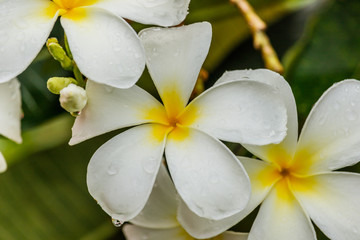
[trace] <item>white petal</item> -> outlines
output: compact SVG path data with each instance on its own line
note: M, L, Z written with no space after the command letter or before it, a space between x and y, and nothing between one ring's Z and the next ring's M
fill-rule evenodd
M175 228L165 229L153 229L140 227L132 225L126 224L123 229L125 235L127 240L145 240L143 239L150 240L187 240L192 239L183 229L179 227Z
M7 165L6 161L1 152L0 153L0 173L5 172L7 169Z
M97 82L120 88L128 88L134 85L140 77L144 69L145 63L144 51L135 31L122 19L104 10L95 8L85 7L80 11L84 11L85 16L80 19L67 18L65 14L61 19L61 22L67 35L69 43L74 59L82 73L89 78Z
M271 240L307 240L316 239L315 231L310 221L309 217L305 214L300 205L293 196L289 199L284 199L278 196L280 195L275 187L269 194L261 206L258 214L250 231L248 239L251 240L258 240L262 239Z
M107 86L88 80L86 88L87 96L88 98L86 107L76 119L75 123L72 129L73 136L69 144L73 145L98 135L120 128L132 126L143 123L149 122L153 120L147 117L146 113L154 109L163 109L163 106L153 97L145 91L137 86L134 86L128 89L120 89Z
M164 140L153 139L153 131L156 126L152 123L135 127L122 133L108 141L97 150L91 159L88 166L87 177L87 184L90 193L107 214L108 213L111 217L120 221L126 221L135 217L144 207L151 192L160 165L164 147Z
M241 70L226 72L224 74L215 84L237 80L241 80L262 82L270 85L274 87L278 91L277 95L282 98L282 100L285 105L287 112L287 132L286 136L283 141L275 146L272 144L265 146L260 147L255 145L244 145L248 150L261 159L265 160L270 161L268 154L274 147L278 148L279 147L286 150L290 156L289 158L290 160L295 152L297 143L298 133L298 127L297 112L295 100L291 89L289 85L283 77L279 74L275 72L265 69L259 69L255 70Z
M244 169L240 163L228 148L218 140L194 129L177 129L169 134L165 151L167 159L168 167L178 193L190 209L199 216L216 220L230 216L242 210L246 205L250 196L250 185L248 177ZM184 131L182 134L183 139L178 139L180 134L175 131Z
M220 84L211 88L195 99L189 104L184 114L191 114L196 113L196 118L189 126L196 128L213 135L223 140L227 141L261 145L272 143L278 143L286 136L286 110L280 96L276 93L275 88L261 82L249 81L233 81Z
M17 79L12 79L11 81L4 83L0 83L0 133L10 139L18 143L22 143L20 122L21 118L21 102L20 85Z
M316 175L311 178L314 183L313 188L309 191L304 192L302 191L296 192L296 196L300 201L302 205L316 225L331 239L336 240L340 240L344 239L349 240L355 240L360 239L360 207L359 203L360 197L360 174L342 173L329 173L325 174Z
M101 7L116 14L116 15L138 22L145 24L152 24L164 26L171 26L180 24L184 19L187 14L188 7L190 0L155 0L151 1L145 0L124 0L120 1L114 0L105 0L95 4L95 6Z
M56 10L51 11L53 4L51 1L35 0L2 0L0 6L0 82L8 81L23 72L31 63L43 46L52 29L57 17Z
M273 185L278 179L271 179L271 174L262 175L267 171L271 171L271 165L265 162L243 157L239 157L239 160L243 163L247 173L248 173L250 178L252 191L250 200L245 209L235 215L219 220L212 220L199 217L194 213L181 201L178 212L178 218L179 222L188 233L194 237L200 239L213 237L225 231L239 222L256 208L263 200L270 190Z
M140 33L140 37L145 49L148 69L153 80L166 107L168 101L167 98L177 94L181 105L184 106L186 105L197 79L201 67L208 52L212 33L210 24L206 22L202 22L176 28L165 29L153 28L145 29Z
M180 226L176 218L178 201L177 197L177 193L168 173L166 167L162 164L161 166L151 194L145 206L138 216L131 220L132 223L138 226L149 228L170 228Z
M300 136L297 153L304 154L307 159L311 169L308 171L317 172L337 169L357 163L360 159L360 82L355 80L346 80L334 85L326 91L315 105L310 114L304 126ZM298 159L298 161L304 161L304 159Z

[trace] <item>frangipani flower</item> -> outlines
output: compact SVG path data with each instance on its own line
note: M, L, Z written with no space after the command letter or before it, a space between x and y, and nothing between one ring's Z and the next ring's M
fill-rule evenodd
M355 80L346 80L336 84L327 90L315 105L306 121L297 143L297 116L294 98L289 87L281 76L268 70L256 70L254 71L241 71L225 74L218 83L224 83L235 77L270 83L280 90L280 94L287 103L288 121L288 133L284 141L276 145L260 146L244 145L255 155L260 157L263 161L239 157L250 177L252 189L252 195L248 205L244 211L220 222L210 222L199 218L190 211L178 216L180 222L193 236L213 236L235 224L258 206L262 202L258 215L249 234L249 240L289 240L317 239L310 219L332 240L353 240L360 239L360 174L332 171L357 163L360 159L360 82ZM197 228L191 228L191 223L198 222ZM217 226L216 230L212 228L213 224Z
M20 88L19 90L20 85L17 79L13 79L5 83L0 83L0 98L1 96L0 105L0 134L18 143L22 142L20 125L21 113L21 99ZM7 165L3 155L2 155L0 151L0 172L4 172L7 168Z
M146 24L155 24L163 26L169 26L178 24L186 17L189 0L102 0L0 0L0 51L1 55L0 64L0 82L4 82L16 76L26 69L39 52L49 35L57 18L61 15L61 23L64 28L75 61L84 75L98 82L117 87L126 88L134 85L142 73L145 65L144 52L136 33L122 17Z
M88 167L87 182L90 193L110 216L121 221L132 219L140 212L149 196L159 168L164 151L171 176L178 192L190 209L200 216L212 219L220 219L237 213L247 204L250 191L249 179L242 166L233 154L218 138L229 141L256 144L265 144L282 141L286 131L286 110L275 89L267 84L250 81L234 81L218 85L205 92L188 105L187 104L202 64L207 54L211 38L211 27L209 23L204 22L182 27L167 29L152 28L143 31L140 35L147 57L147 65L164 105L160 103L152 96L137 86L127 89L116 89L88 81L87 88L88 104L76 120L73 129L73 136L69 144L75 144L92 137L115 129L138 125L118 135L99 148L92 157Z
M192 236L187 233L178 222L176 217L177 215L177 210L178 202L181 201L178 196L164 165L161 165L156 181L149 199L144 208L138 216L131 221L134 225L127 224L122 228L127 239L128 240L141 240L145 239L150 240L195 240ZM211 239L214 240L247 240L247 234L227 231Z

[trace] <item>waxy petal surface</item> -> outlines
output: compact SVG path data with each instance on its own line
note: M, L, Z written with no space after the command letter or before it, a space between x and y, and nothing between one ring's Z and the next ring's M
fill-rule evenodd
M146 60L148 69L158 91L166 107L171 108L169 98L173 98L176 93L180 106L184 107L187 103L195 84L201 67L209 50L212 32L210 23L202 22L176 28L163 29L157 28L144 29L140 34L140 38L144 46L146 54Z
M315 231L308 216L304 212L300 205L297 201L294 196L282 196L284 193L278 190L275 186L265 199L261 206L258 214L250 231L248 239L251 240L258 240L262 239L271 240L287 239L296 240L309 240L316 239Z
M196 118L189 126L199 129L216 137L226 141L263 145L271 143L278 143L286 136L286 109L282 100L275 91L275 88L263 83L254 81L234 81L220 84L211 88L195 99L187 106L185 114L192 114L196 113Z
M128 88L134 85L140 77L145 67L145 59L143 49L135 31L123 19L118 17L103 9L91 7L83 7L77 9L80 18L68 17L65 14L61 19L61 23L67 35L70 48L72 52L74 59L82 73L87 77L97 82L120 88Z
M8 81L17 76L27 68L39 52L41 49L50 33L57 18L56 12L53 7L54 3L50 1L36 0L2 0L0 6L0 83Z
M240 70L225 72L221 78L215 84L237 80L253 81L265 83L270 85L274 87L277 92L278 97L280 97L285 105L287 114L287 133L285 138L281 143L276 145L272 144L264 146L251 145L245 144L244 147L261 159L271 162L273 161L271 154L272 151L276 151L275 148L280 148L286 151L289 156L288 160L292 159L293 154L294 155L297 143L298 133L298 127L297 112L295 100L291 89L289 85L283 77L279 74L275 72L265 69L259 69L255 70Z
M157 100L148 93L137 86L134 86L128 89L119 89L104 85L88 80L86 89L88 100L86 106L78 117L76 118L75 123L72 129L72 138L70 141L70 145L76 144L93 137L116 129L153 121L146 113L153 109L159 109L160 112L163 108L163 107Z
M145 206L138 216L131 220L132 223L138 226L149 228L161 229L162 228L170 228L180 226L176 219L177 210L178 202L177 193L168 173L165 166L162 164L158 173L153 189L149 198Z
M308 181L312 181L313 183L312 188L305 191L301 188L297 190L294 186L295 193L301 204L314 222L330 239L336 240L340 240L344 239L349 240L355 240L360 239L360 207L359 203L360 195L360 174L335 172L333 173L321 174L310 177Z
M111 217L120 221L126 221L131 219L138 215L145 205L153 187L162 158L165 142L165 135L163 140L159 140L153 138L153 131L157 126L154 124L147 124L135 127L122 133L108 141L97 150L91 159L88 166L87 177L87 184L90 193L107 214L108 213Z
M307 161L304 163L310 167L306 170L310 174L316 172L326 172L337 169L357 163L360 159L360 82L355 80L346 80L339 83L335 84L325 92L315 105L306 121L300 136L297 152L298 158L296 161Z
M247 175L244 169L240 163L228 148L218 140L198 130L185 128L181 130L186 137L179 139L179 134L175 130L169 134L165 150L168 166L172 179L179 194L190 209L199 216L216 220L230 216L242 210L248 202L250 195L250 183Z
M138 226L126 224L123 229L125 235L127 240L161 240L187 240L192 239L185 231L185 230L180 227L165 229L155 229L139 227Z
M232 216L219 220L212 220L199 217L188 208L185 203L181 202L178 211L178 220L185 230L191 235L200 239L213 237L225 231L239 222L256 208L264 199L273 185L278 179L270 174L265 174L265 177L259 177L264 173L271 171L271 166L265 162L243 157L238 157L238 158L244 166L249 176L251 183L251 188L252 190L249 202L244 210Z
M120 1L116 0L102 0L94 5L100 7L112 12L117 15L133 21L139 22L145 24L153 24L163 26L171 26L180 24L184 19L187 14L188 7L190 0L155 0L151 1L145 0L124 0Z
M17 79L12 79L11 81L0 84L0 133L6 137L18 143L22 143L21 132L21 100L20 85Z

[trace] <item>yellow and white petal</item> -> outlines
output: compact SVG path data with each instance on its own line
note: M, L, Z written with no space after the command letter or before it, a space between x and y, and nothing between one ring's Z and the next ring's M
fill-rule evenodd
M272 143L278 143L286 136L286 126L287 120L285 107L281 97L275 92L275 88L261 82L249 81L234 81L220 84L211 88L190 103L181 117L186 120L187 115L194 115L197 117L188 125L201 130L223 140L227 141L261 145Z
M134 85L140 77L144 69L145 63L145 58L143 49L136 33L123 19L116 16L107 11L101 9L89 7L82 7L71 11L71 14L64 15L61 19L61 23L67 35L69 43L74 59L82 73L87 77L97 82L120 88L128 88Z
M158 117L162 113L166 115L164 108L154 97L136 85L128 89L120 89L111 87L88 80L86 88L87 96L88 97L87 104L81 113L76 119L72 131L72 137L69 144L73 145L98 135L117 129L144 123L154 121L154 117ZM159 113L156 115L150 113L153 111Z
M310 217L321 230L331 239L336 240L340 240L344 239L349 240L355 240L360 239L360 208L359 204L360 196L360 174L334 172L334 173L321 174L310 177L308 181L314 182L311 189L302 189L301 186L298 190L294 185L295 194Z
M157 229L145 228L133 225L127 224L126 224L123 229L124 234L127 240L145 240L143 239L150 240L194 240L191 236L186 233L185 230L180 227L165 229Z
M176 218L178 203L177 193L165 166L161 164L153 189L147 202L145 206L141 212L134 218L130 222L138 226L149 228L153 228L157 229L166 228L178 227L179 224Z
M41 49L50 33L57 18L57 11L54 3L50 1L38 0L2 0L0 6L0 83L8 81L17 76L27 68L39 52Z
M251 187L252 191L250 200L245 209L235 215L219 220L212 220L204 218L198 216L189 209L183 201L180 202L178 213L178 221L189 234L196 238L203 239L213 237L223 232L238 223L256 208L264 199L276 181L278 181L278 176L274 175L273 167L269 164L265 162L253 159L242 157L238 157L238 158L244 166L246 171L249 175L251 183Z
M287 111L287 132L286 136L283 141L275 146L272 144L266 146L248 145L244 145L248 150L261 159L271 162L273 156L269 156L269 152L274 151L273 148L281 148L287 151L290 160L295 152L297 143L298 133L298 125L297 112L295 100L291 89L289 85L285 79L279 74L275 72L271 71L267 69L258 69L256 70L240 70L225 72L221 78L215 84L237 80L255 81L265 83L273 86L278 93L277 93L284 103Z
M162 158L165 142L165 134L162 140L153 138L153 131L158 127L154 124L146 124L135 127L122 133L108 141L97 150L91 159L87 171L87 184L90 193L107 214L108 214L114 219L121 221L126 221L131 219L138 215L145 205L153 187Z
M248 240L258 240L262 239L271 240L289 240L287 239L296 240L316 240L316 234L309 218L303 210L293 195L289 195L283 192L283 187L278 187L279 182L270 192L262 204L258 214L254 222L249 234Z
M249 200L250 196L250 183L247 175L242 165L228 148L218 140L198 130L185 128L177 128L169 134L165 150L169 170L178 193L190 209L195 213L201 217L217 220L233 215L239 212L245 207Z
M248 238L248 233L244 233L229 231L227 231L220 235L220 236L219 240L247 240ZM217 238L213 239L215 240Z
M299 139L296 161L302 162L308 159L304 164L309 165L307 172L324 172L355 164L359 161L360 149L360 82L356 80L345 80L334 85L325 92L315 105L306 121Z
M0 133L6 137L18 143L22 143L21 132L21 101L20 84L17 79L12 79L10 82L0 83L0 99L1 97L0 106Z
M140 0L136 1L132 0L124 0L120 1L114 0L102 0L94 5L105 9L112 12L117 15L131 20L145 24L153 24L163 26L171 26L180 24L184 19L188 12L188 8L190 0L154 0L156 1Z
M5 159L1 152L0 153L0 173L5 172L7 169L7 164Z
M151 76L164 103L166 108L171 108L173 95L177 95L180 107L184 107L187 103L197 79L201 67L209 50L212 32L210 23L205 22L174 28L151 28L143 30L139 35L145 49L147 66Z

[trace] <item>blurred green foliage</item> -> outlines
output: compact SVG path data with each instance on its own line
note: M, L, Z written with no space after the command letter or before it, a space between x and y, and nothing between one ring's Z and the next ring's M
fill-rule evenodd
M58 103L58 96L51 94L46 88L46 82L49 77L70 75L43 50L28 69L21 76L24 118L22 122L24 143L19 146L4 139L0 139L0 147L10 165L9 170L0 176L0 239L11 240L56 239L122 239L122 233L112 225L111 220L88 194L86 187L86 166L91 156L98 147L117 132L98 137L73 147L67 145L73 118L68 115L64 115ZM360 32L356 29L360 24L360 2L356 0L328 1L322 4L314 0L251 0L259 13L271 26L268 32L276 50L280 49L280 56L285 53L286 79L290 81L294 91L299 110L299 116L303 121L313 105L326 88L335 82L347 78L360 78ZM252 48L249 32L242 18L234 6L225 0L192 0L190 7L190 13L185 22L210 21L213 26L213 40L209 55L203 67L210 72L210 84L226 70L238 68L255 68L263 66L259 53ZM138 84L156 95L155 89L146 71ZM249 231L255 212L234 228L240 231ZM310 15L310 20L301 39L289 50L301 33L302 26ZM62 31L59 22L51 35L61 39ZM134 27L138 31L146 26L134 23ZM359 166L346 169L359 172ZM327 239L320 232L319 239ZM237 144L229 144L233 148L238 148ZM291 13L290 17L278 22ZM297 11L306 6L305 10Z

